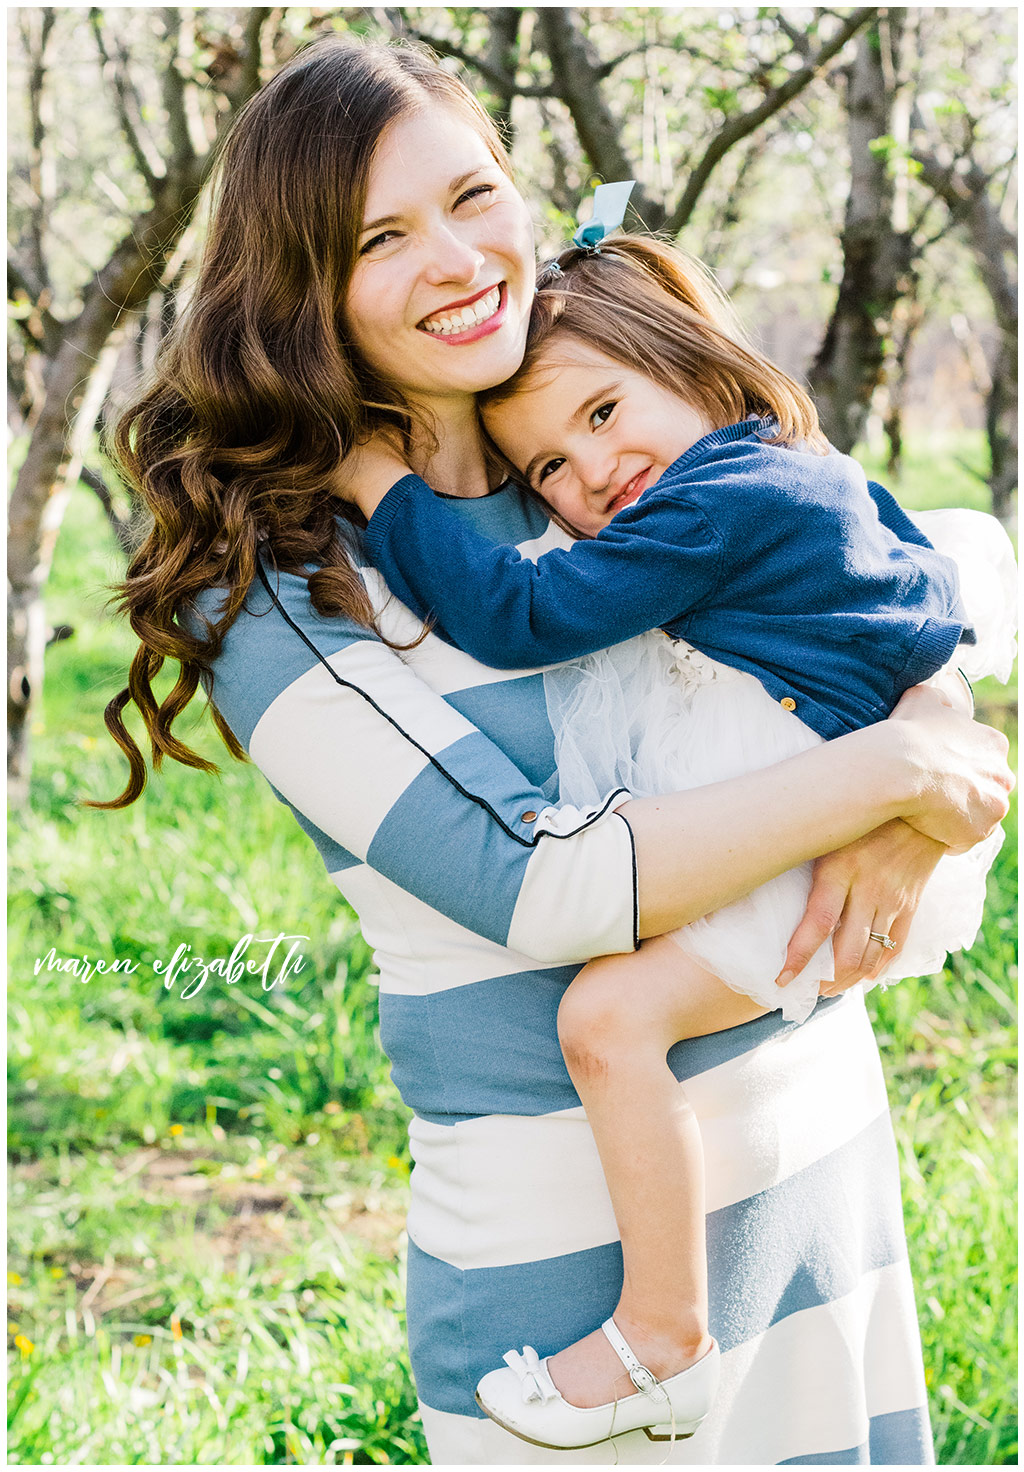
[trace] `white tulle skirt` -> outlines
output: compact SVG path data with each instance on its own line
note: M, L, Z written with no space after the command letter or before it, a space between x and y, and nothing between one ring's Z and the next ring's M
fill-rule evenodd
M619 785L640 797L691 789L764 768L821 744L822 738L771 697L755 677L710 659L687 644L655 631L544 674L545 692L553 729L562 801L584 806ZM813 1011L821 981L832 977L832 947L827 942L786 988L775 987L791 937L805 909L811 883L811 864L789 870L741 899L671 934L680 948L735 989L790 1020L802 1021ZM1008 680L1015 651L1016 570L1009 540L997 521L980 513L952 509L915 516L930 541L958 562L965 607L978 635L978 645L959 647L954 661L971 680L990 673ZM981 924L986 875L1004 838L1000 830L966 854L943 858L927 887L904 947L880 980L884 982L941 971L947 952L971 946Z

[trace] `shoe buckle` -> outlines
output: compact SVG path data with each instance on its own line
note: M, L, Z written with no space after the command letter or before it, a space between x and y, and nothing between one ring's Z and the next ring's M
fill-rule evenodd
M667 1394L659 1381L647 1367L638 1364L628 1370L630 1379L637 1391L645 1394L657 1404L668 1399Z

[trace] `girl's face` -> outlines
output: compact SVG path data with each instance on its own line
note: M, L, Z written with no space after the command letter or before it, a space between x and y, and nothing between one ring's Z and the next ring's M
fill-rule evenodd
M518 470L524 482L540 493L567 523L592 537L611 522L614 515L640 498L689 447L715 427L683 399L574 338L550 345L515 396L483 408L484 426L501 451Z
M452 109L428 103L394 122L382 135L370 172L358 258L348 291L346 316L353 341L372 368L414 402L428 403L471 395L512 375L522 360L534 288L533 232L526 205L475 129Z

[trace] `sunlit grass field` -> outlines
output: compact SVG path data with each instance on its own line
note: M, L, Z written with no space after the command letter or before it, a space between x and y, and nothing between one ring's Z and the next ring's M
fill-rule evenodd
M48 608L51 622L73 624L74 637L50 649L45 709L34 730L35 779L31 810L12 821L10 883L10 1461L22 1464L425 1463L405 1351L402 1309L403 1212L408 1171L404 1114L378 1045L372 965L354 919L325 877L313 848L253 769L226 761L219 781L170 767L136 807L120 814L81 810L79 799L120 791L124 769L101 725L102 706L121 685L132 643L102 612L102 584L118 575L119 563L96 500L84 489L74 495L61 536ZM907 1219L939 1462L969 1465L1015 1464L1015 856L1009 839L992 874L988 915L977 945L938 978L905 982L872 999L901 1149ZM256 974L231 985L215 974L190 998L153 970L185 943L193 956L226 958L244 934L302 936L303 971L267 991ZM911 450L905 483L893 487L909 505L984 504L984 490L938 449ZM46 968L51 947L57 957L123 959L136 969L86 978ZM995 685L977 692L984 715L1012 731L1016 717L1007 692ZM201 726L195 740L215 756L217 741Z

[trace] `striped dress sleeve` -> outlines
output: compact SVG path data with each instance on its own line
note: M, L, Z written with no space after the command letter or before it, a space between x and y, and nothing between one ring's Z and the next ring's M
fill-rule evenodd
M427 687L395 652L365 630L343 619L320 618L312 609L305 582L297 576L274 573L274 587L256 585L214 664L211 695L220 713L273 787L315 841L330 873L363 863L469 931L545 964L570 964L598 955L631 951L638 944L635 858L629 825L614 810L629 794L617 789L589 808L555 807L506 755L451 704Z

